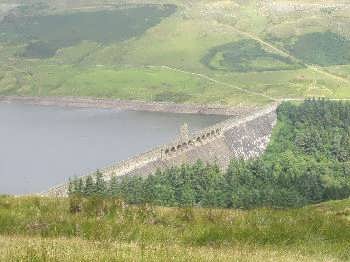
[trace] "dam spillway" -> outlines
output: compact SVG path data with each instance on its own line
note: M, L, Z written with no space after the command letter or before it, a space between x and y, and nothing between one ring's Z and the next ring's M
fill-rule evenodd
M236 158L250 159L261 155L265 150L269 142L272 130L277 121L277 116L276 112L277 104L275 104L243 116L239 118L231 118L200 131L187 137L181 137L169 143L155 148L147 152L138 155L101 170L106 180L114 176L124 176L129 175L146 176L155 173L158 169L161 170L183 164L194 164L198 159L206 163L217 163L221 169L227 168L231 159ZM67 184L63 184L50 189L44 195L58 196L62 196L66 195L67 189Z

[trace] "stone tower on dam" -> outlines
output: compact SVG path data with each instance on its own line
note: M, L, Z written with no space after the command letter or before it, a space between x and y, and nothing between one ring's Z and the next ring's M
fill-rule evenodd
M161 170L177 165L194 163L198 160L209 163L217 163L221 169L225 169L229 164L231 158L240 158L247 159L256 157L263 153L266 148L271 136L272 130L276 123L277 119L276 109L278 105L273 105L263 109L253 112L249 115L238 117L234 117L210 127L192 135L188 134L188 129L186 124L181 129L181 137L171 143L155 148L149 151L101 170L106 180L114 176L135 175L145 176L154 173L159 169ZM56 196L61 196L66 195L68 185L64 184L50 189L46 194Z

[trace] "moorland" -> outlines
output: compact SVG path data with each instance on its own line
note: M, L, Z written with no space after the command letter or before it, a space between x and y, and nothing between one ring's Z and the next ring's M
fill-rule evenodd
M127 2L116 0L96 1L90 0L59 3L39 0L18 1L0 0L0 95L60 96L83 96L117 98L127 100L161 101L183 103L235 105L260 105L282 99L297 99L314 96L341 99L350 98L349 88L350 56L350 5L349 1L288 1L284 0L272 1L227 1L221 0L209 1L169 0L165 1L137 0Z

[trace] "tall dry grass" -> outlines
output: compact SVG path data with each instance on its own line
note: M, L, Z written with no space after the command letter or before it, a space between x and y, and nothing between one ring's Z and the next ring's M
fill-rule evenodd
M134 260L155 261L171 260L178 261L192 260L203 261L311 261L350 261L350 227L349 214L350 200L337 201L298 209L275 210L271 209L259 209L247 211L219 209L182 208L163 208L146 205L138 206L129 206L117 199L82 199L73 203L66 199L59 199L28 197L17 198L0 196L0 261L136 261Z
M249 245L236 245L220 247L194 247L175 244L157 244L143 245L137 242L125 243L127 242L103 241L90 241L74 238L43 239L38 237L0 237L0 261L52 261L58 262L83 261L103 261L107 262L116 261L239 261L254 262L269 261L273 262L284 261L288 262L303 261L342 261L331 256L326 256L322 254L305 254L303 250L292 249L292 250L277 248L264 248L259 246Z

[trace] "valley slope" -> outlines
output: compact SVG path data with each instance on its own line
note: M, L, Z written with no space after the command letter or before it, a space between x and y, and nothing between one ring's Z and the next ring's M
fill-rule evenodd
M60 96L75 96L116 98L126 100L160 101L195 104L248 105L263 105L275 100L319 96L344 99L350 98L350 51L350 2L329 0L321 2L312 0L302 1L244 1L172 0L162 1L140 0L126 1L115 0L97 1L91 0L62 2L34 0L24 1L0 0L0 95ZM61 23L61 28L54 23Z

